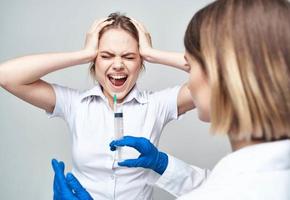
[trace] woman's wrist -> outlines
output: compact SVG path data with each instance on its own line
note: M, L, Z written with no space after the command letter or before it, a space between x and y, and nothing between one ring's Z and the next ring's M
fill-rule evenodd
M97 55L97 50L93 50L83 49L81 50L76 52L76 53L81 60L82 64L88 63L94 61Z
M165 65L173 67L187 72L189 71L189 68L187 67L187 63L184 58L184 54L180 53L174 52L163 51L151 48L150 51L146 51L143 56L145 60L151 63L153 63Z
M158 54L156 50L152 48L148 48L144 50L143 50L140 52L142 57L143 57L145 61L152 63L157 63L158 61Z

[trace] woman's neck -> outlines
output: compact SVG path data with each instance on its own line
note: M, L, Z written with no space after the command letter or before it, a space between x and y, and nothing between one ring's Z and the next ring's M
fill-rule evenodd
M235 151L245 147L257 144L260 144L266 142L263 140L248 140L250 141L246 140L234 140L230 138L231 148L232 146L232 151Z
M105 91L104 90L102 86L101 87L102 91L105 97L107 98L110 108L113 110L114 106L114 98L109 92ZM120 104L125 100L123 99L117 99L117 103Z

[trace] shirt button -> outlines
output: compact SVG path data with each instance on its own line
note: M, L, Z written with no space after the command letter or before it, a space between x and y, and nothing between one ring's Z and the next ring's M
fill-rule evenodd
M114 180L115 179L115 175L111 175L111 179Z

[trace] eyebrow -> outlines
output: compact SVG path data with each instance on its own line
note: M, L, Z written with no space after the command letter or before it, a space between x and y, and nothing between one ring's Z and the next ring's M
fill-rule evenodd
M123 54L123 56L134 56L138 54L131 52Z
M109 54L111 56L115 55L114 54L108 51L102 51L99 53Z
M123 56L136 56L137 54L133 52L129 52L122 55ZM103 53L111 55L109 56L114 56L115 54L108 51L102 51L99 53Z

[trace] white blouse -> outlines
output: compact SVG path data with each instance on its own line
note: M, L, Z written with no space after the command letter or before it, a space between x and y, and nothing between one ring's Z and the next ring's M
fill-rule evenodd
M110 151L109 143L114 139L114 115L112 110L109 106L107 98L104 95L99 85L83 93L79 91L57 85L53 85L56 96L56 104L53 113L49 114L52 117L60 117L65 120L69 128L72 139L72 151L73 167L72 172L91 195L94 199L99 200L113 199L120 200L147 200L152 199L152 180L155 181L158 175L142 168L135 168L119 167L114 161L114 156L115 152ZM122 103L123 107L124 135L128 135L148 138L154 145L158 146L161 133L165 125L170 121L178 118L177 102L177 98L180 86L156 92L140 91L135 86ZM137 158L139 153L131 148L128 148L123 151L126 155L125 158Z

